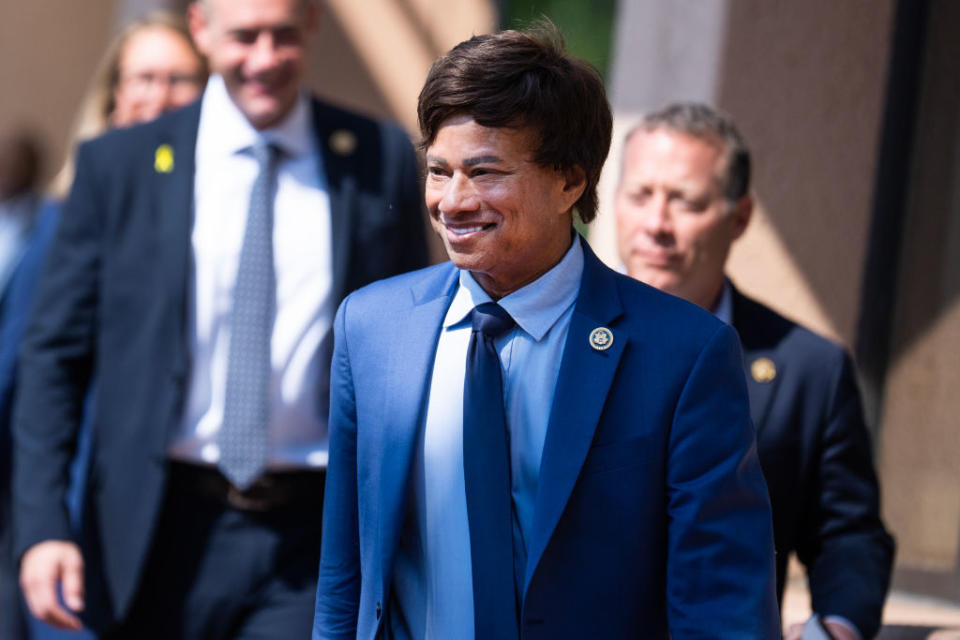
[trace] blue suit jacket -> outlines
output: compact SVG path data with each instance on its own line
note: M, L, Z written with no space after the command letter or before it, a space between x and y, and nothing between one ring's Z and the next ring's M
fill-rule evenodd
M843 349L733 290L733 324L741 336L753 420L757 429L758 451L770 493L778 562L778 594L782 596L788 556L793 550L808 569L813 610L823 615L840 615L856 625L864 638L872 638L878 631L892 566L894 545L880 518L878 489L868 433L864 422L852 364ZM759 358L768 358L774 365L776 374L770 381L754 379L750 369Z
M7 438L11 427L12 405L17 376L16 357L34 301L39 278L46 260L61 215L61 202L47 201L41 207L23 255L9 283L8 291L0 304L0 430ZM0 509L0 539L4 540L3 556L0 562L0 611L5 612L0 618L0 640L23 640L30 638L37 640L86 640L93 637L89 632L66 632L57 630L29 616L21 601L16 560L12 555L10 536L12 529L8 514L10 505L4 504ZM87 473L89 469L90 431L86 420L80 433L77 447L78 451L72 462L67 502L71 526L79 535L79 523L82 517L81 506L85 494ZM6 449L0 457L1 485L9 481L10 454Z
M14 424L15 551L18 557L33 544L48 539L70 539L70 529L63 501L87 383L93 378L93 453L83 540L88 594L87 622L95 628L104 628L127 612L149 549L166 487L166 447L171 429L180 420L190 361L188 326L194 160L200 109L199 102L147 124L111 132L80 147L77 156L77 175L53 244L22 348ZM313 101L313 128L323 163L331 210L333 294L337 299L371 281L425 265L427 258L415 155L406 135L399 129ZM338 131L352 132L358 144L350 153L337 152L329 143ZM170 145L173 163L156 163L160 145ZM322 407L328 390L316 389Z
M561 365L543 453L532 535L529 542L521 621L522 638L666 638L756 638L779 638L771 523L767 494L756 455L738 344L734 331L700 309L609 270L585 247L585 267ZM369 286L347 298L337 314L331 389L331 445L314 638L374 638L388 612L393 566L407 501L413 447L424 420L432 363L442 321L457 285L457 270L448 263ZM593 350L587 337L598 326L609 327L615 339L607 351Z

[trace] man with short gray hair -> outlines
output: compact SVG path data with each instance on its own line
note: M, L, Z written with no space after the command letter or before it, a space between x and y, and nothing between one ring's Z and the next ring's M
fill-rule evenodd
M703 104L674 104L646 116L626 137L620 180L615 201L620 256L629 275L702 306L738 330L742 342L752 417L757 433L759 453L771 498L777 556L777 592L782 597L789 553L796 552L807 569L815 617L788 630L786 638L871 638L877 632L888 586L894 546L879 517L878 492L868 433L864 424L852 363L840 348L740 293L726 277L724 269L732 242L741 236L750 221L753 205L750 193L750 153L736 126L726 116Z

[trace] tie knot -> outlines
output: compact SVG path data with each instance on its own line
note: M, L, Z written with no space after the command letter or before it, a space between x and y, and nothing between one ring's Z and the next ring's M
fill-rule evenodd
M507 332L515 326L515 321L503 308L494 303L484 303L475 307L472 312L472 325L474 330L478 330L487 336L495 338Z
M271 166L275 163L281 149L275 143L263 141L261 141L252 146L253 154L261 169Z

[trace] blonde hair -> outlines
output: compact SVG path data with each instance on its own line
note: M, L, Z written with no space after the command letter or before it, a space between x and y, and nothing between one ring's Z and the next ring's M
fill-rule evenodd
M49 195L57 199L65 199L74 180L76 147L82 142L97 137L111 128L111 116L115 107L115 93L119 80L121 58L127 44L133 36L145 29L157 27L165 28L183 37L200 62L202 77L206 77L208 73L207 63L194 44L183 18L168 11L154 11L126 26L110 43L100 61L82 100L71 130L65 159L56 176L52 179L48 188Z

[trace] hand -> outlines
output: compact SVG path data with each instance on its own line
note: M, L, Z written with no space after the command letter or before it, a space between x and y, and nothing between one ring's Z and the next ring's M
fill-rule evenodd
M84 563L79 547L70 541L49 540L34 545L28 549L22 558L20 572L20 583L31 614L38 619L59 628L73 630L82 630L82 622L73 614L84 610ZM68 609L62 608L58 595L58 586L62 589L63 599Z
M835 640L858 640L857 636L846 626L830 621L825 621L824 625ZM784 636L784 640L802 640L805 623L797 623L790 626Z
M836 640L858 640L857 636L847 627L841 624L825 620L824 625Z

